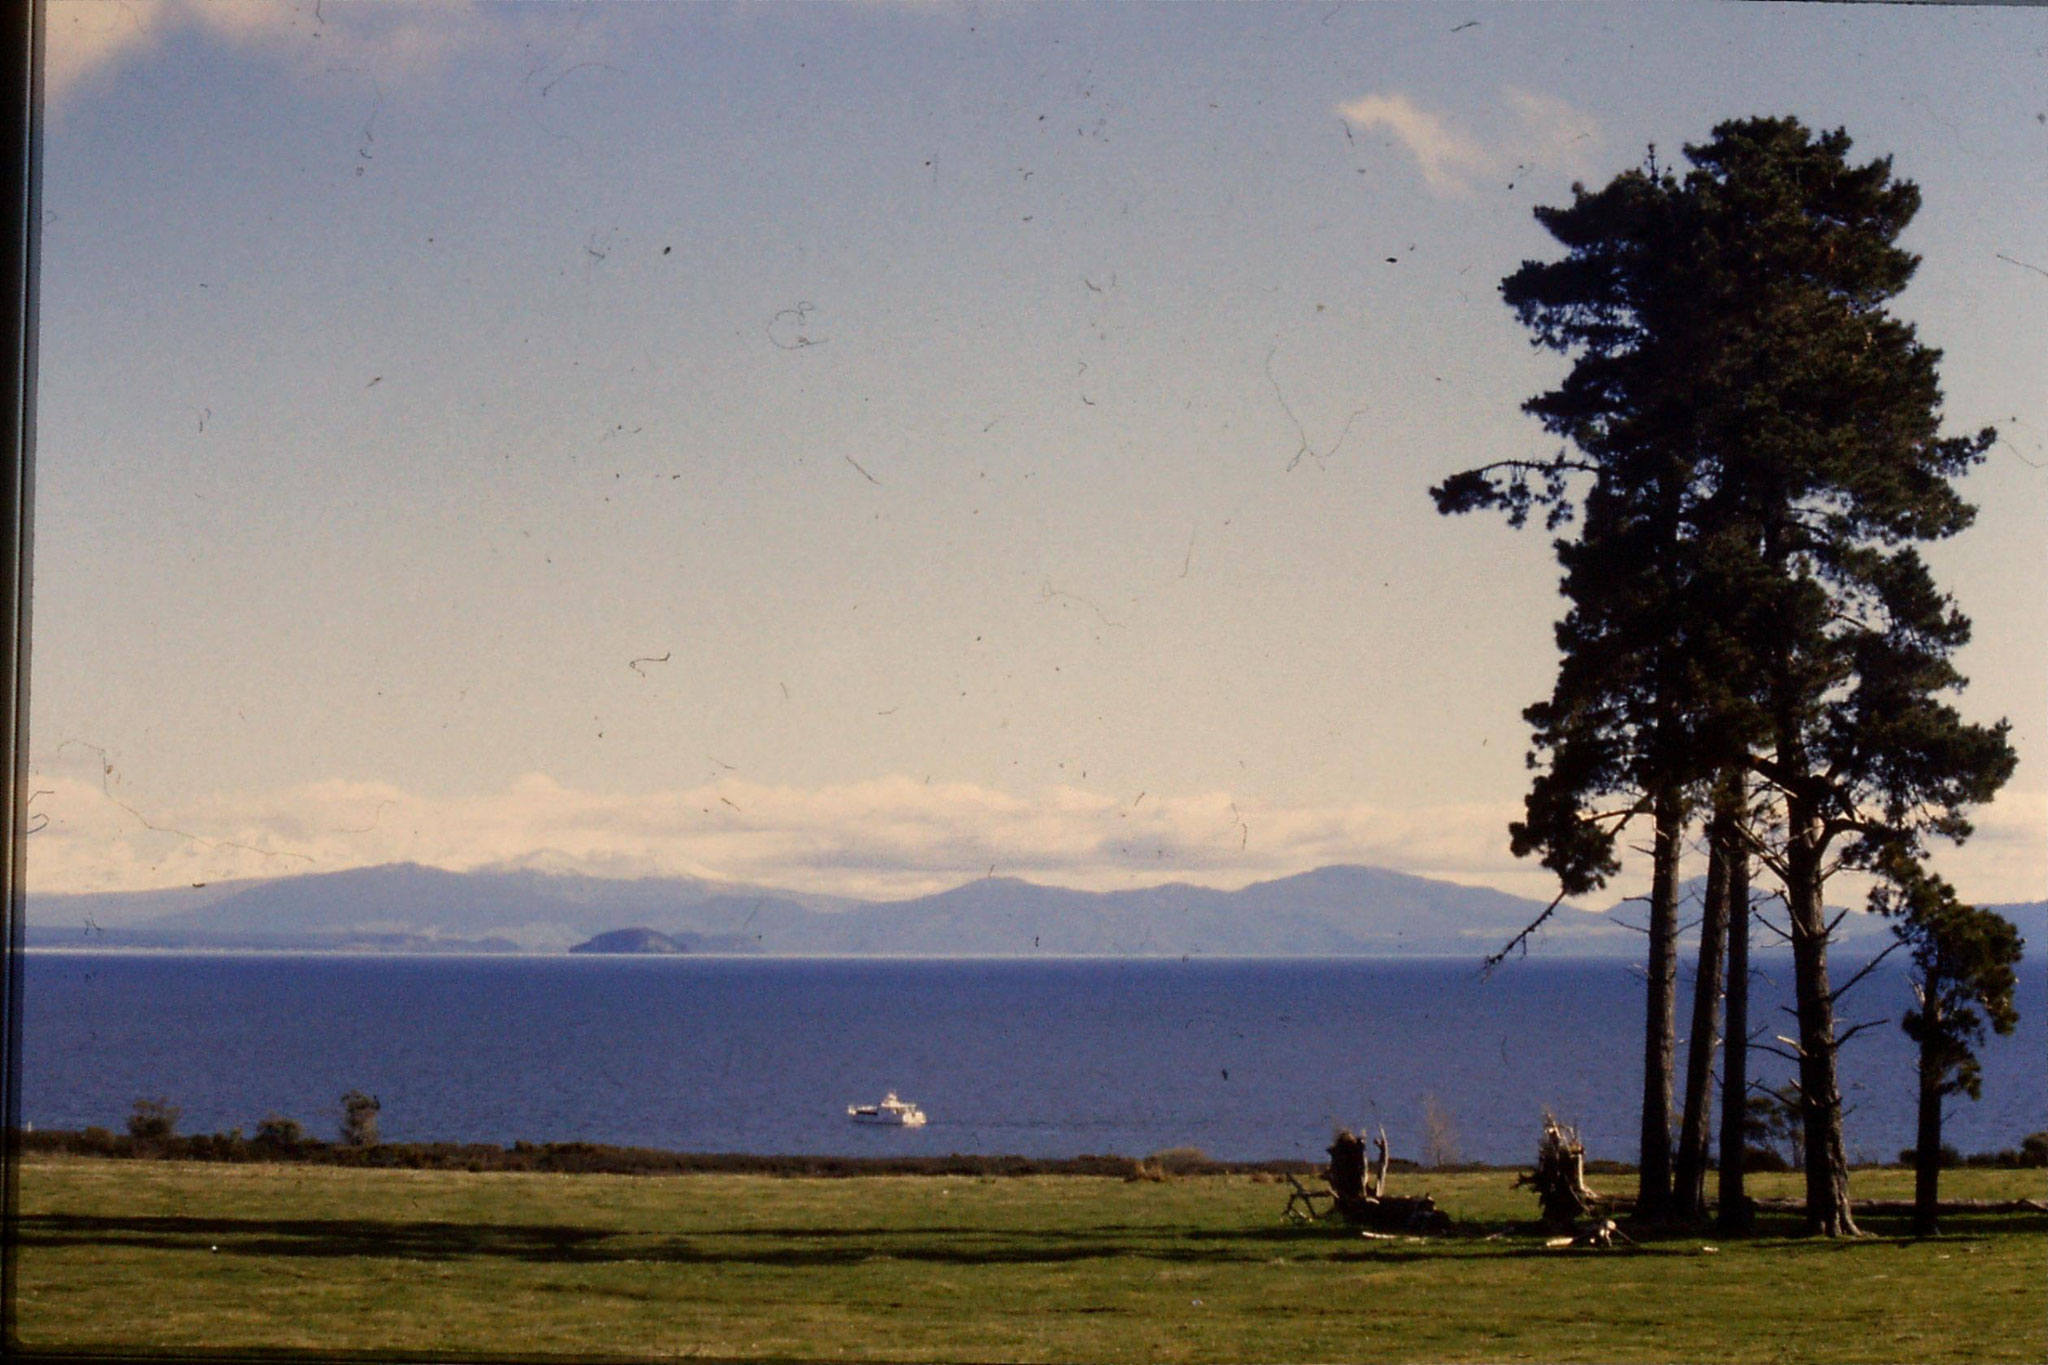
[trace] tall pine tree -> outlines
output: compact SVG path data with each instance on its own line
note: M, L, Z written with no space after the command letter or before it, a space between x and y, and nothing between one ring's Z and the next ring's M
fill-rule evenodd
M1719 126L1711 143L1686 149L1695 168L1682 183L1700 224L1692 269L1709 324L1695 396L1702 443L1714 453L1708 471L1719 581L1727 584L1755 667L1750 698L1767 723L1749 764L1782 798L1785 826L1766 859L1785 885L1793 946L1808 1223L1814 1233L1853 1234L1845 1157L1823 885L1835 861L1857 866L1902 838L1967 836L1966 807L1989 798L2013 770L2005 726L1968 725L1943 697L1963 684L1949 658L1969 638L1968 622L1936 587L1914 545L1964 530L1974 513L1952 484L1988 450L1995 433L1942 437L1938 355L1886 309L1918 264L1896 241L1920 207L1917 187L1893 178L1888 160L1852 165L1845 131L1814 135L1794 119L1752 119Z
M1698 332L1687 245L1695 230L1684 194L1653 157L1594 193L1577 186L1571 206L1536 210L1538 219L1568 250L1560 262L1527 262L1502 284L1503 297L1542 346L1571 354L1575 364L1560 385L1523 405L1574 450L1542 462L1506 461L1458 474L1433 490L1440 512L1496 507L1518 526L1540 505L1553 529L1577 520L1577 534L1556 542L1569 611L1556 630L1561 662L1552 696L1524 712L1534 731L1536 777L1510 837L1517 855L1539 853L1567 895L1597 889L1616 871L1615 840L1626 823L1647 815L1653 831L1637 1210L1640 1217L1660 1221L1672 1211L1671 1117L1674 1100L1679 856L1692 797L1741 746L1722 736L1725 717L1710 704L1719 689L1719 626L1698 609L1715 596L1700 579L1702 456L1687 379Z
M1975 1052L1987 1025L1997 1034L2011 1034L2017 1022L2015 969L2024 947L2015 927L1996 913L1959 902L1950 883L1926 871L1917 851L1902 841L1886 848L1875 861L1882 879L1871 891L1871 909L1894 917L1894 933L1910 954L1915 1007L1902 1017L1902 1027L1917 1046L1917 1109L1913 1230L1918 1237L1937 1233L1944 1100L1957 1093L1976 1100L1981 1095L1981 1069Z
M1512 836L1517 853L1541 852L1567 895L1599 886L1615 870L1613 816L1653 816L1650 987L1646 1022L1642 1209L1668 1213L1676 852L1691 797L1745 772L1766 782L1785 823L1772 839L1743 839L1780 876L1791 913L1809 1230L1852 1234L1822 890L1833 860L1867 863L1903 838L1967 835L1966 806L1989 798L2013 768L2004 728L1968 725L1942 697L1962 684L1948 658L1968 637L1968 623L1934 585L1912 542L1954 535L1972 516L1951 482L1981 458L1994 436L1942 437L1937 355L1885 309L1918 263L1895 242L1918 208L1919 193L1881 161L1852 166L1845 132L1814 136L1794 119L1751 119L1720 125L1681 181L1650 166L1537 216L1568 251L1563 261L1525 264L1502 288L1537 343L1575 357L1563 384L1524 405L1574 448L1548 461L1505 461L1453 476L1432 491L1442 512L1500 507L1516 525L1541 505L1555 527L1581 514L1579 535L1557 542L1570 609L1557 634L1563 658L1551 700L1531 708L1538 772Z

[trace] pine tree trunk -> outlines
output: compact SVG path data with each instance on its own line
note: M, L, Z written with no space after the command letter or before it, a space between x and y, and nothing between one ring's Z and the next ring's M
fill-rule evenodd
M1834 1017L1827 967L1827 929L1822 893L1822 822L1803 799L1788 797L1787 896L1791 926L1799 1039L1799 1079L1803 1130L1807 1233L1813 1236L1859 1236L1849 1203L1847 1162L1842 1137L1842 1107L1837 1074Z
M1710 831L1709 866L1691 1016L1683 1113L1673 1183L1672 1212L1675 1221L1697 1224L1706 1221L1705 1176L1709 1151L1712 1069L1720 1013L1721 973L1729 911L1730 815L1725 798L1719 798Z
M1943 1066L1935 1048L1941 1025L1939 993L1929 989L1923 1004L1925 1030L1919 1045L1918 1080L1918 1105L1915 1159L1915 1198L1911 1229L1916 1237L1933 1237L1938 1231L1939 1175L1941 1152Z
M1727 956L1725 988L1725 1034L1722 1069L1722 1110L1720 1130L1717 1228L1725 1234L1748 1232L1752 1223L1745 1186L1747 1094L1747 1069L1750 911L1748 854L1741 844L1739 832L1733 832L1727 855L1729 866Z
M1650 913L1639 1180L1636 1215L1640 1221L1662 1222L1671 1212L1671 1115L1674 1097L1676 940L1679 853L1683 827L1682 803L1678 791L1666 787L1654 797L1655 832Z

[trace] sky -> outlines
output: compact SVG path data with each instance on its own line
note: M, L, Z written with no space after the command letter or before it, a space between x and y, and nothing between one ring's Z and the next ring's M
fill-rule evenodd
M1975 624L1964 713L2012 720L2018 775L1938 866L1982 902L2048 895L2048 594L2041 589L2048 490L2048 13L1858 6L1133 5L469 6L51 0L45 144L28 879L36 892L135 889L411 861L703 876L868 897L916 895L993 873L1098 890L1176 880L1224 886L1350 861L1547 897L1546 874L1506 850L1526 780L1524 706L1549 692L1559 600L1548 537L1486 517L1438 518L1425 490L1454 469L1555 449L1519 404L1563 375L1498 301L1502 276L1556 250L1530 212L1750 114L1842 127L1925 194L1905 241L1924 261L1896 308L1942 351L1948 429L1998 425L2003 439L1965 484L1978 524L1929 558Z

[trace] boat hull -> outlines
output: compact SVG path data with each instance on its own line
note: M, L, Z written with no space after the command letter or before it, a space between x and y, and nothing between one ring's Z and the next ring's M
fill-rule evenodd
M878 1126L921 1127L928 1121L923 1111L914 1104L900 1100L892 1090L879 1104L848 1105L847 1112L853 1122Z

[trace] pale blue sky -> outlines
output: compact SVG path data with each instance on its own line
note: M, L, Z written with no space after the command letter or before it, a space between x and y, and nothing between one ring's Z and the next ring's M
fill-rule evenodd
M1981 525L1934 558L1978 627L1966 711L2015 721L2022 771L1950 870L1981 899L2037 897L2048 874L2048 611L2041 588L2048 341L2048 15L1868 7L1122 6L457 6L80 4L51 5L33 733L38 804L29 878L46 889L157 885L414 858L451 867L530 857L615 871L692 871L864 894L919 891L999 870L1089 887L1183 878L1228 884L1348 860L1539 892L1502 833L1524 787L1522 707L1548 690L1555 576L1543 535L1434 516L1424 490L1452 468L1550 448L1517 405L1558 375L1497 302L1501 275L1551 248L1528 211L1748 113L1842 125L1926 192L1909 244L1927 259L1901 307L1943 349L1952 427L1997 423L2008 438L1970 483Z

